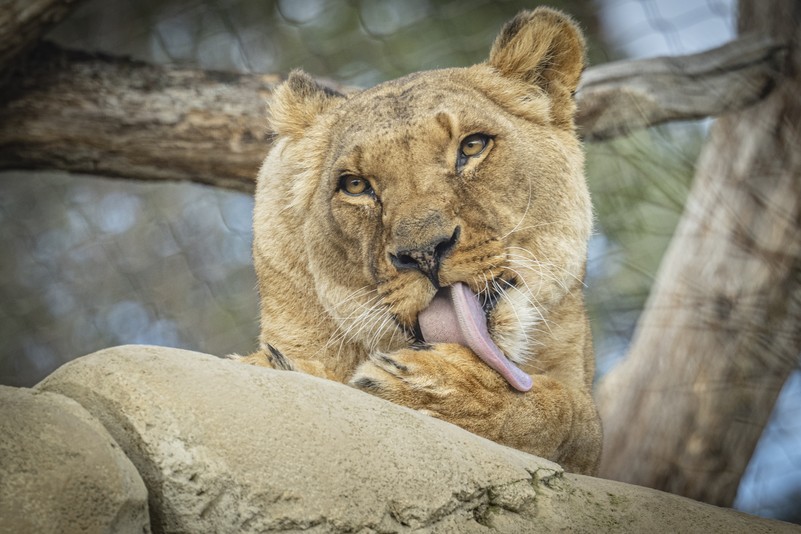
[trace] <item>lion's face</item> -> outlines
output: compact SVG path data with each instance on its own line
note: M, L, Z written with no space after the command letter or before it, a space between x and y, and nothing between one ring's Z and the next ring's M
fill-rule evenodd
M537 333L548 328L548 311L583 279L586 245L591 229L591 208L583 174L583 157L572 127L572 106L564 110L563 95L555 93L555 81L547 91L507 72L491 58L489 63L467 68L419 73L346 97L323 91L302 74L290 79L274 114L274 123L290 133L268 163L292 184L286 188L290 207L300 213L301 226L281 230L294 234L298 248L302 248L321 304L338 325L341 335L369 351L394 349L420 338L418 317L440 289L462 281L479 296L493 341L511 360L523 363L537 349ZM305 101L308 122L291 108Z

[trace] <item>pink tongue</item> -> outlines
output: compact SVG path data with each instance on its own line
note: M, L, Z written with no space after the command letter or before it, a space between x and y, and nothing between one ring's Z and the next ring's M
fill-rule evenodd
M475 294L464 283L457 283L439 291L427 308L420 312L418 319L425 342L434 342L458 343L468 347L488 365L506 379L511 386L524 393L532 388L532 378L513 364L492 341L488 333L485 314Z

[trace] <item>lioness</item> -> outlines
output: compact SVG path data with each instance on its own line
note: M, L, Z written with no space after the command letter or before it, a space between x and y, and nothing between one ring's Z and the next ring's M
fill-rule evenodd
M579 29L567 16L547 8L521 12L503 27L486 62L471 67L420 72L345 96L321 86L303 72L295 70L273 95L270 124L277 136L258 176L254 221L254 258L261 299L261 350L241 359L248 363L304 372L346 383L370 393L448 421L497 442L559 462L570 471L593 474L597 470L601 444L600 422L591 396L594 358L582 291L592 214L583 171L583 154L575 133L573 95L584 65L584 41Z

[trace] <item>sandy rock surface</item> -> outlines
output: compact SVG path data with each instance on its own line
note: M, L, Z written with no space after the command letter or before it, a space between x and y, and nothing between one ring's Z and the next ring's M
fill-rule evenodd
M60 395L28 389L0 386L0 533L16 534L25 533L150 533L146 487L134 467L105 429L74 401Z
M521 525L533 518L535 491L532 481L562 473L556 465L492 443L446 423L432 419L342 385L301 374L263 369L186 351L148 347L121 347L86 356L60 369L39 385L40 389L68 395L82 404L107 427L140 471L150 492L153 517L166 531L225 532L274 530L355 531L364 528L387 532L424 527L481 531L496 518Z
M67 364L37 386L40 390L59 393L77 400L105 426L139 471L149 491L153 530L175 532L558 532L801 532L797 527L740 514L656 491L603 480L563 474L558 465L482 439L459 428L336 383L296 373L259 368L188 351L130 345L102 351Z

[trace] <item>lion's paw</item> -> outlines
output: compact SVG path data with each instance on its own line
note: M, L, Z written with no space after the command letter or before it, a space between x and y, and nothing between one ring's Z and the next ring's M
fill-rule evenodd
M389 354L376 354L357 368L350 382L352 386L379 397L454 423L469 429L471 422L497 412L511 390L502 377L483 363L470 349L456 344L442 343L400 350Z

